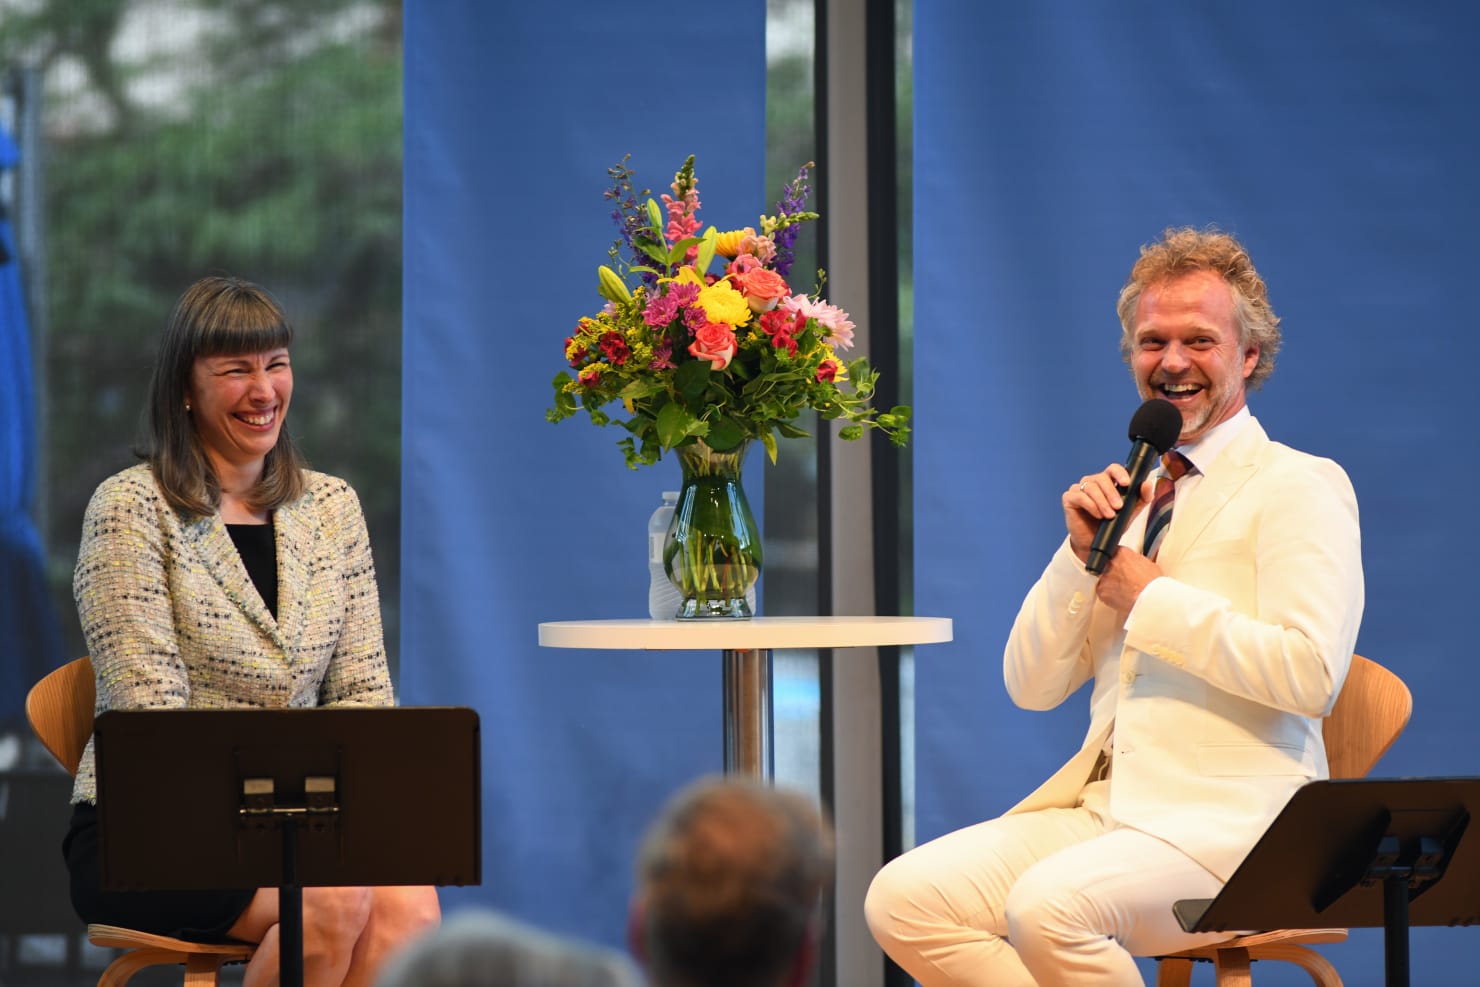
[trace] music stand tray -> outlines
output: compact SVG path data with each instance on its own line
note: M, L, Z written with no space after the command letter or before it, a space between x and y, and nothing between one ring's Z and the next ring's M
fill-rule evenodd
M1471 817L1480 812L1480 778L1333 779L1313 782L1298 790L1215 898L1177 901L1173 909L1185 932L1205 932L1342 927L1384 927L1388 987L1408 984L1408 928L1412 925L1468 926L1480 922L1480 839L1464 839Z
M478 714L465 707L327 707L261 710L112 710L100 714L94 724L102 888L110 891L280 888L285 983L301 981L301 888L307 886L468 885L481 883L480 751ZM291 958L298 965L297 980L288 968Z

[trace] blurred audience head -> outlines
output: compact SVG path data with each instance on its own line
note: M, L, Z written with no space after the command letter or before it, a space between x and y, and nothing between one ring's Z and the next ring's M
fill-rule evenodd
M815 958L823 891L831 882L834 863L833 829L812 799L801 793L751 780L708 778L684 788L668 802L647 831L637 861L636 887L629 919L630 948L647 969L652 987L794 987L805 982Z
M641 977L628 959L618 952L555 935L490 911L474 909L459 912L447 919L438 929L413 943L392 958L376 980L376 987L641 987Z

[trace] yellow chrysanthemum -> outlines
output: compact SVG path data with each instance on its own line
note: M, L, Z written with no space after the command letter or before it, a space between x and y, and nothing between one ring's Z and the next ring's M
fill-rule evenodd
M754 228L748 227L742 230L735 230L718 233L715 240L715 251L718 255L728 258L733 258L739 253L741 245L747 237L753 237L755 233Z
M697 302L711 322L721 322L737 327L747 324L752 314L747 299L726 280L721 280L700 290Z

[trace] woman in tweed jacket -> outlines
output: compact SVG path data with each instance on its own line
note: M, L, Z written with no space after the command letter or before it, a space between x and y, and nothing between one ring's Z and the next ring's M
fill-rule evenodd
M151 385L145 462L101 483L87 508L73 592L96 673L98 712L115 708L249 708L393 704L366 525L355 492L342 480L305 469L283 425L294 387L288 351L293 331L275 301L259 287L236 279L213 277L196 282L181 297L163 335ZM277 891L102 893L97 866L94 761L90 742L76 776L74 818L65 843L75 906L83 920L208 941L225 937L261 944L245 972L245 987L273 981L279 968ZM306 984L369 984L386 955L439 920L435 888L305 888L302 893Z

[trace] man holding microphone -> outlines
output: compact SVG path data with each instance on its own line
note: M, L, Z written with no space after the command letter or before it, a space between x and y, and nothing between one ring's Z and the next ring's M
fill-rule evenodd
M1061 495L1068 535L1022 604L1005 649L1004 678L1011 699L1026 709L1051 709L1091 681L1089 728L1081 749L1041 787L1003 816L947 834L892 861L874 878L865 907L870 929L888 954L925 986L1142 985L1134 957L1168 953L1229 937L1183 933L1171 912L1176 899L1213 897L1298 787L1328 775L1321 725L1344 681L1357 635L1364 600L1357 507L1352 485L1339 465L1271 441L1248 409L1245 397L1271 373L1281 334L1264 285L1241 243L1223 232L1173 229L1142 251L1120 295L1121 346L1143 400L1171 403L1174 448L1139 489L1120 462L1074 480ZM1123 532L1108 552L1092 557L1096 536L1106 527Z

